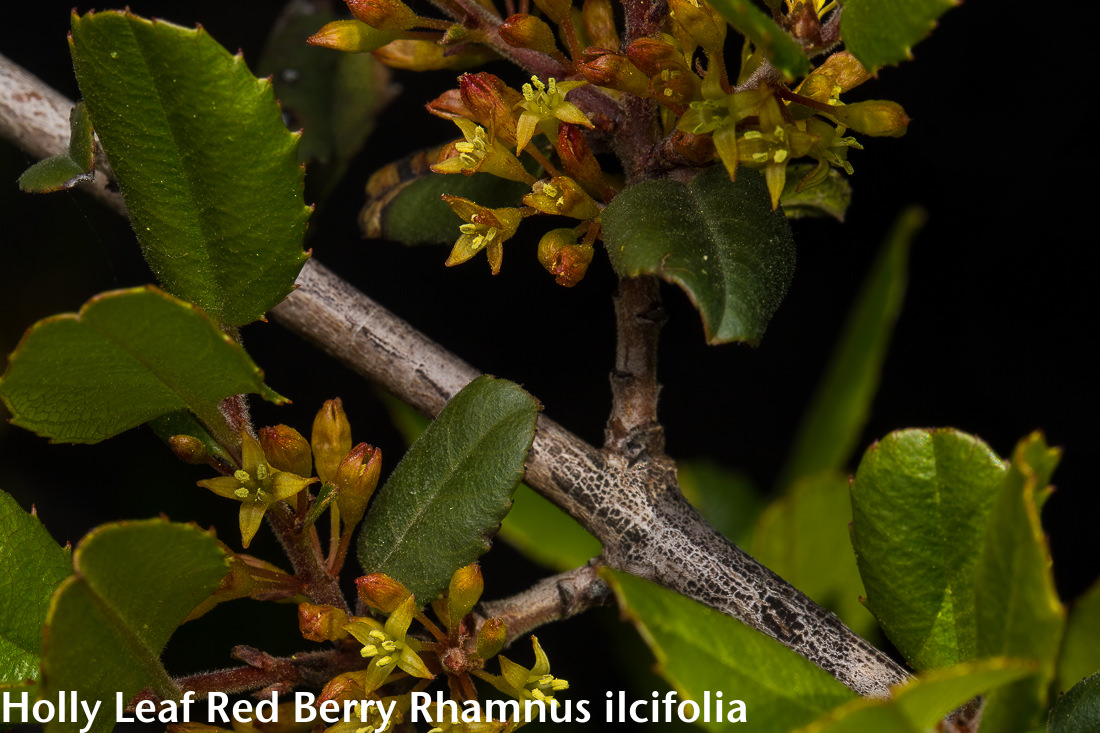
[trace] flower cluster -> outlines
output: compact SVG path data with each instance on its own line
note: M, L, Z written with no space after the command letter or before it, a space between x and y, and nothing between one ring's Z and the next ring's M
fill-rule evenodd
M426 105L430 113L452 120L463 137L445 147L431 169L437 173L471 175L484 173L524 184L531 189L513 206L491 208L457 196L443 197L463 222L446 265L465 263L484 249L493 275L500 271L506 242L514 236L522 219L540 216L573 218L573 226L553 228L539 243L538 260L566 287L583 279L600 235L600 213L623 186L672 171L721 164L733 179L741 167L761 170L775 209L786 194L824 184L833 168L852 174L848 151L863 148L854 136L900 136L910 121L898 103L879 100L844 103L840 97L871 77L841 45L836 0L786 0L772 4L774 22L796 40L816 66L802 79L789 79L770 62L765 49L745 40L736 64L726 57L728 23L706 0L668 0L666 16L651 12L647 32L622 38L610 0L586 0L577 9L571 0L534 0L538 13L516 12L512 0L505 0L508 13L500 15L487 3L458 0L453 20L419 16L400 0L346 0L356 20L336 22L314 37L313 42L348 51L372 50L385 64L414 69L467 68L478 60L478 51L510 58L538 73L515 87L487 72L464 73L457 86ZM623 139L637 114L649 115L658 129L641 131L657 140L647 151ZM592 152L593 144L620 155L623 170L609 169ZM811 160L797 180L786 181L792 161Z

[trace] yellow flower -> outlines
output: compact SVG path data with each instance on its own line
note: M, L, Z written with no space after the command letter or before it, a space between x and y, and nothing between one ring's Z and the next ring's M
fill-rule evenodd
M372 660L366 671L363 687L366 692L372 692L382 685L393 670L399 668L413 676L430 680L433 676L417 653L420 648L419 642L407 637L408 629L417 610L414 596L410 596L391 613L384 625L375 619L364 617L346 625L344 629L364 645L361 651L361 655Z
M243 547L247 548L258 530L265 512L274 503L288 499L316 481L316 478L305 478L289 472L275 470L269 464L258 442L249 433L242 433L242 467L229 476L223 476L197 482L199 486L206 488L221 496L242 502L239 518Z
M574 89L587 83L586 81L572 81L558 82L552 76L545 85L537 76L531 76L531 83L523 84L522 89L524 100L518 104L523 110L517 123L517 154L525 148L533 136L537 128L552 140L557 140L558 121L594 128L594 126L579 108L565 100L566 95Z
M502 264L503 242L514 235L522 218L521 212L515 208L488 209L464 198L444 194L442 198L465 223L459 227L460 235L445 264L451 266L465 262L484 249L494 275L498 273Z
M433 172L448 174L461 173L465 175L472 175L477 172L489 173L505 179L518 181L530 184L537 180L525 170L520 162L511 151L496 139L490 139L484 128L467 119L459 117L452 120L463 133L465 140L453 144L454 155L430 167Z
M500 691L522 701L528 699L553 703L558 702L553 698L554 693L568 689L569 682L552 676L548 659L535 636L531 637L536 660L532 668L528 669L500 655L499 657L502 675L498 677L484 678Z

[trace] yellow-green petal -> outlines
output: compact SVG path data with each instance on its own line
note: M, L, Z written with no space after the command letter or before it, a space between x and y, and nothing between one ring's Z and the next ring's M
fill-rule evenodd
M262 463L266 464L266 460L262 448L256 439L246 432L241 432L242 444L242 469L252 475L256 475L257 467Z
M410 646L406 645L401 649L399 658L397 664L402 670L413 676L424 679L430 679L434 677L428 669L420 657Z
M398 641L403 641L407 633L412 620L418 609L416 605L415 596L410 595L392 612L386 622L384 630L386 634Z
M528 681L529 671L524 667L510 660L503 656L498 656L502 675L507 684L519 691L524 689Z
M294 496L310 484L315 483L317 479L313 478L304 478L295 474L287 472L276 472L272 478L272 493L275 501L285 500Z
M251 541L257 532L262 522L263 516L267 508L267 504L251 501L244 501L241 506L239 520L242 539L242 546L247 549Z
M585 126L590 128L594 127L593 123L586 117L582 111L570 102L562 102L554 108L553 113L556 118L564 122L577 125Z
M531 669L531 674L537 678L550 673L550 666L548 658L535 636L531 637L536 660L535 664Z
M235 494L236 490L241 488L241 483L235 478L231 476L221 476L215 478L198 481L197 485L210 490L216 494L225 498L240 500Z

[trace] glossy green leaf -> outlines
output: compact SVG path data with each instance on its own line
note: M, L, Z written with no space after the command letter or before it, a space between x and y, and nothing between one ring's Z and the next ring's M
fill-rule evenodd
M739 32L761 49L774 67L784 73L788 79L794 79L808 74L810 70L810 63L803 50L801 44L785 31L773 20L748 0L709 0L709 4Z
M0 686L21 684L38 679L43 643L43 630L50 598L56 588L73 570L69 553L55 542L35 515L27 513L7 492L0 491L0 567L4 568L0 582Z
M883 629L908 662L918 670L940 668L975 659L977 652L974 577L990 512L1005 475L1005 466L981 440L951 429L923 430L896 431L869 448L862 459L851 488L853 515L852 542L867 595L867 604Z
M453 398L402 459L376 497L360 531L358 550L360 563L366 573L383 572L399 580L424 603L435 598L445 589L454 571L474 561L489 548L489 541L510 507L512 494L523 473L523 464L533 439L539 403L514 383L484 375L470 383Z
M70 43L76 75L96 132L116 174L134 229L150 267L168 291L198 305L222 325L236 326L258 319L293 289L294 280L308 255L301 250L309 209L303 202L303 171L296 157L297 136L286 130L269 81L254 78L239 55L233 56L201 29L192 30L161 21L149 21L127 12L109 11L73 17Z
M341 53L302 42L336 17L329 6L301 0L295 0L284 7L269 36L256 68L260 75L270 75L288 127L303 130L298 152L299 160L307 164L307 192L324 199L340 179L352 157L360 150L373 128L376 116L393 95L389 82L389 70L368 53Z
M264 385L261 372L238 344L224 334L196 308L151 287L103 293L89 301L78 314L64 314L45 319L32 326L10 358L6 372L0 380L0 397L13 415L13 423L59 442L94 443L164 414L183 409L192 410L210 429L226 428L217 403L229 395L252 392L277 403L284 399Z
M709 460L702 459L678 462L677 466L678 482L685 497L718 530L741 547L750 546L755 522L765 507L758 491L748 476Z
M780 203L785 215L790 219L825 217L830 217L843 222L847 210L851 202L852 190L848 179L835 168L829 168L825 180L804 190L796 190L801 179L814 170L817 165L810 163L795 163L787 166L785 186L780 198Z
M212 535L196 527L156 519L103 525L87 535L72 555L76 574L64 581L53 598L47 621L48 632L43 663L42 697L55 700L61 691L79 690L81 699L105 701L89 733L111 730L115 722L113 701L119 692L128 700L147 685L165 699L178 697L179 691L158 659L171 634L197 605L215 590L228 570L227 558ZM76 731L83 723L47 725L47 731Z
M1047 691L1054 674L1054 661L1059 649L1065 624L1065 610L1056 593L1047 543L1040 521L1041 505L1050 492L1049 479L1060 457L1060 451L1048 447L1040 434L1033 434L1019 443L1013 454L1012 461L991 513L985 543L975 577L978 651L985 656L1005 655L1036 660L1042 665L1039 673L990 696L983 718L982 733L998 733L1018 730L1022 725L1039 723L1047 704Z
M861 290L849 311L843 331L798 430L779 486L786 486L800 477L812 475L823 470L846 470L867 421L895 324L902 308L907 278L908 255L912 239L924 222L925 214L918 208L909 208L900 215L864 280Z
M903 686L895 688L894 696L888 700L876 699L859 699L830 712L814 723L798 730L797 733L920 733L933 730L936 723L978 695L1020 679L1035 670L1033 665L1015 660L999 658L975 663L968 663L925 673Z
M1058 689L1065 691L1086 677L1100 671L1100 582L1097 582L1075 601L1069 614L1058 662Z
M848 476L831 471L824 471L813 476L802 478L768 508L758 521L751 554L819 604L833 611L851 628L863 637L869 635L876 627L875 619L859 600L865 595L849 534L849 525L852 518Z
M841 36L847 48L868 70L873 72L884 66L891 65L912 58L911 47L931 32L940 16L949 9L958 4L957 0L841 0Z
M69 188L79 183L93 179L95 161L94 154L94 134L84 103L78 102L70 112L70 139L69 148L66 154L50 157L40 161L32 166L19 177L18 184L21 191L37 193L51 192Z
M607 571L607 577L615 590L621 610L635 625L657 659L658 671L682 696L702 703L707 692L713 708L716 691L725 691L725 711L729 711L732 700L742 700L746 705L749 730L772 731L789 731L854 698L855 694L818 667L775 641L733 619L674 592L633 576ZM709 731L738 731L745 727L728 721L715 722L712 714L711 722L695 721Z
M445 194L463 197L490 208L519 205L529 186L487 174L462 175L432 173L428 168L431 159L424 153L418 153L393 164L374 176L368 186L368 201L359 218L367 238L381 238L409 245L432 244L453 244L459 236L458 228L463 222L440 197Z
M620 277L654 274L683 288L701 315L709 344L734 341L759 342L769 321L785 295L794 273L795 250L788 222L781 212L772 211L763 176L751 170L741 170L733 183L720 165L701 172L689 185L667 179L647 181L623 190L602 213L603 235L612 264Z
M1057 701L1051 711L1047 730L1051 733L1079 733L1100 730L1100 672L1078 683Z
M533 561L558 571L570 570L586 563L602 551L602 544L562 510L521 482L515 489L512 507L501 524L498 536ZM382 398L396 426L409 444L414 443L431 422L404 403L385 393Z

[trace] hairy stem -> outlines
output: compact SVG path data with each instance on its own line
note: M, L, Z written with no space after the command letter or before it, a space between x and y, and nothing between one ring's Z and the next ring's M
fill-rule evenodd
M312 540L309 532L304 532L291 509L283 503L279 502L270 507L266 513L269 525L280 542L295 571L295 575L303 584L303 591L313 603L334 606L350 613L350 609L340 589L336 578L328 573L325 562L319 549Z

